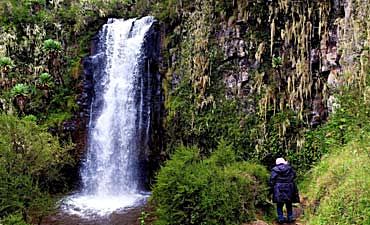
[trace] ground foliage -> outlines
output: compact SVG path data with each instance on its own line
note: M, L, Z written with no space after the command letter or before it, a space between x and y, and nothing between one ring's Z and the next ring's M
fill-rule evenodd
M368 224L370 216L369 206L370 198L370 183L368 177L370 166L369 156L370 152L369 139L369 129L365 130L350 142L341 147L333 147L330 151L310 172L303 184L308 201L306 220L308 224Z
M334 149L312 170L309 177L307 195L310 201L307 216L307 224L318 224L322 225L337 224L370 224L370 180L367 178L370 171L370 160L369 132L366 137L361 137L347 144L343 147Z

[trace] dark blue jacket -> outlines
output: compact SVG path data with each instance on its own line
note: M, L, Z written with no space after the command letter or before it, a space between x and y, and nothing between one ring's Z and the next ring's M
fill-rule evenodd
M296 174L292 167L288 164L280 164L275 166L272 170L270 179L269 183L273 191L273 202L278 203L285 203L289 202L298 203L299 201L299 196L297 187L294 181L295 177L296 179Z

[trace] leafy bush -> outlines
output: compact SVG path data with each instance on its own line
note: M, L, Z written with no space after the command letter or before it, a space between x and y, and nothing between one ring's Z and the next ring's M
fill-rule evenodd
M61 126L63 122L71 118L71 114L66 112L62 112L58 113L53 113L48 116L44 123L46 126L47 127L56 127Z
M47 84L51 82L52 80L52 76L48 73L43 73L39 75L39 82L42 84Z
M7 225L29 225L29 224L25 222L20 214L12 214L6 217L2 220L1 219L0 224Z
M224 149L225 145L222 141L219 147L211 157L203 160L200 156L199 149L194 148L179 147L174 154L171 160L168 160L157 176L157 184L154 186L152 199L157 205L157 213L159 218L156 224L223 224L231 225L254 219L257 205L264 205L267 198L267 188L266 183L268 175L265 169L261 166L255 164L243 162L236 162L231 146Z
M27 84L19 83L20 84L16 84L11 90L11 95L14 97L19 95L23 95L25 96L29 93L30 89L30 88Z
M29 115L25 116L21 119L27 121L37 122L37 117L33 115Z
M44 45L43 45L45 50L50 51L58 51L62 50L62 46L60 42L59 41L51 40L53 39L49 39L44 41Z
M33 214L34 210L40 213L50 210L52 204L46 204L52 201L46 192L65 185L61 171L65 166L74 164L68 152L71 148L71 146L60 147L58 139L49 134L45 129L41 128L31 121L21 120L12 116L0 115L0 192L0 217L6 216L15 212L22 212L22 214Z
M7 57L0 57L0 68L2 68L8 66L8 67L13 65L13 60L12 62L11 58Z

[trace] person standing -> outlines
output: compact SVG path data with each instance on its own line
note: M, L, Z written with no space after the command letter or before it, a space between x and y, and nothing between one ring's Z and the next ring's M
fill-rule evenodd
M270 178L269 183L272 189L273 195L273 202L277 204L277 208L278 220L279 223L289 222L293 222L295 219L293 215L292 203L299 203L299 196L298 189L295 183L296 174L292 167L288 163L284 158L276 158L276 165L272 169ZM287 214L287 221L285 218L283 212L283 207L285 203Z

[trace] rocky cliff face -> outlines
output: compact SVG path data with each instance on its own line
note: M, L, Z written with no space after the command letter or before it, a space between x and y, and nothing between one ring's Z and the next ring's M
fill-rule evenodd
M211 146L204 145L203 139L212 140L209 136L213 131L212 137L228 136L219 131L220 127L210 125L216 111L233 102L237 104L233 111L233 119L238 120L239 128L234 125L226 130L242 134L244 139L249 139L243 134L248 133L254 144L249 147L238 140L231 142L251 149L241 151L256 151L261 161L271 157L271 153L279 155L289 155L289 149L297 152L305 146L304 133L325 122L330 114L338 105L335 95L340 93L341 86L352 85L357 87L364 86L367 68L369 39L368 27L369 23L369 4L354 0L313 1L305 2L280 0L274 1L239 1L226 2L216 1L195 1L188 7L177 8L178 15L169 23L163 23L167 31L164 35L163 52L169 55L164 63L166 84L167 125L172 128L167 129L169 144L174 145L173 139L180 139L182 143L204 146L206 153ZM192 110L179 112L182 100ZM174 135L184 129L191 130L180 136ZM217 112L228 116L231 112Z
M325 121L329 111L333 111L333 95L337 87L354 80L348 80L344 73L353 72L357 73L361 71L351 71L351 68L360 68L355 58L363 58L367 53L368 38L367 29L368 19L366 15L369 9L366 3L357 1L334 0L325 2L315 1L308 3L281 1L270 1L266 4L261 4L262 8L269 8L268 12L260 17L256 16L253 12L249 12L249 18L243 17L243 13L238 9L238 16L222 22L222 30L219 40L220 46L223 46L224 57L226 61L237 59L233 64L237 67L236 72L227 75L224 79L229 92L236 94L247 93L241 90L245 85L247 80L251 80L250 73L261 68L261 54L267 51L272 57L272 67L278 70L279 81L278 92L287 91L288 102L280 98L280 103L271 96L265 96L273 99L271 104L279 104L282 111L285 105L297 111L309 110L311 125L316 125ZM270 32L269 41L260 39L250 46L252 40L245 37L256 24L265 32ZM277 71L263 71L265 76L275 76ZM280 61L281 65L274 65L274 59ZM252 85L247 85L246 90L253 90Z

